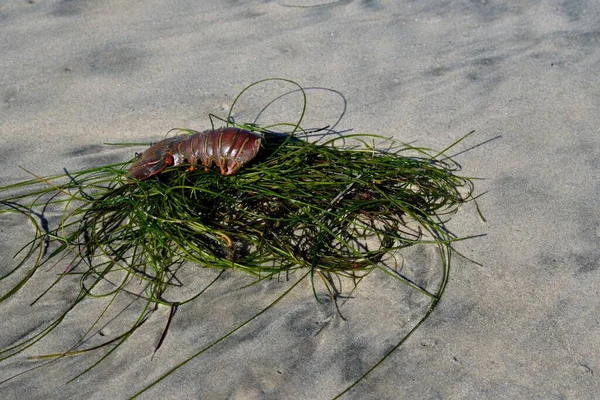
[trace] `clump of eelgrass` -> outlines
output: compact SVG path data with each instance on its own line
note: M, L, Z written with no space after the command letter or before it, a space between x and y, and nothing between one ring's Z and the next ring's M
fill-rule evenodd
M41 266L57 263L68 266L52 286L68 276L79 275L80 290L66 311L42 331L0 352L0 361L22 351L47 335L83 300L90 297L115 297L124 291L144 300L145 305L136 321L121 334L99 346L83 349L84 336L72 349L48 357L60 357L112 345L110 353L146 321L155 306L165 305L171 308L167 329L177 307L198 297L202 291L183 299L176 293L181 284L177 278L177 270L186 263L219 270L236 269L262 279L302 270L314 281L321 281L334 300L339 292L332 277L338 275L359 279L375 268L380 268L384 258L403 248L423 242L423 235L440 249L443 278L437 290L432 293L388 267L382 270L431 298L430 314L441 296L447 282L451 243L458 239L445 229L444 223L464 203L473 199L472 179L455 175L460 167L446 154L386 140L387 150L383 151L370 144L377 137L364 135L337 136L318 144L254 127L265 135L264 146L258 158L234 176L224 177L216 171L195 170L191 172L182 167L170 168L155 178L139 181L126 177L125 163L91 169L72 174L32 180L0 189L22 191L2 199L0 213L17 212L27 216L35 227L35 238L21 250L21 261L1 279L27 268L22 278L0 299L0 303L15 294ZM58 228L48 230L34 217L33 209L44 204L62 207L63 214Z

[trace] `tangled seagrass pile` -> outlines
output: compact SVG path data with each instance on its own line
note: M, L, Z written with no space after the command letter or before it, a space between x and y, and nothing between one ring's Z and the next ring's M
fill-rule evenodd
M5 293L0 293L0 304L15 294L41 267L59 264L64 267L50 289L67 276L78 275L81 287L67 310L44 329L0 351L0 361L19 353L48 334L83 300L92 297L110 297L127 291L148 304L137 320L116 337L107 339L103 346L118 347L150 316L154 306L165 305L171 308L169 323L177 307L198 298L200 291L183 300L175 294L182 284L177 278L178 269L185 264L221 270L236 269L262 279L301 270L314 282L321 282L334 300L339 293L333 275L359 278L378 268L386 257L404 248L426 241L439 248L444 278L436 292L429 292L393 269L385 268L386 273L431 297L433 310L446 286L452 242L458 240L443 226L463 203L474 200L472 179L456 175L461 167L445 154L454 144L440 153L368 135L343 135L327 132L314 141L297 124L291 134L282 134L254 125L237 125L261 136L261 145L257 155L234 174L225 177L216 169L195 168L191 172L187 160L171 161L160 166L161 172L142 180L129 176L126 169L135 159L124 163L93 168L74 173L35 179L0 188L0 214L17 213L26 217L35 228L36 235L20 252L16 266L2 274L0 281L19 274L19 280ZM41 221L36 210L50 205L63 210L60 225L49 229ZM85 352L92 349L75 346L63 353L45 356L50 358ZM161 150L160 161L169 154ZM182 133L199 135L191 130Z

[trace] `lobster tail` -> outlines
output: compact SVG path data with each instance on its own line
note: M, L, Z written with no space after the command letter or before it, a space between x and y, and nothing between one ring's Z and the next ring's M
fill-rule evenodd
M260 149L262 139L260 135L243 129L232 127L228 127L215 130L209 130L189 135L182 135L164 140L152 146L142 153L140 159L133 163L128 172L129 176L141 180L146 179L161 172L171 165L177 165L187 162L193 165L189 169L193 169L194 164L200 163L207 169L214 164L218 166L222 175L232 175L255 157Z

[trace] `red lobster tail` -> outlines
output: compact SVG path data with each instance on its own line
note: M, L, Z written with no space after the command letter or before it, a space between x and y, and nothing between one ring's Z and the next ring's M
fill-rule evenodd
M262 136L243 129L231 127L214 130L209 130L189 135L182 135L164 140L152 146L143 152L139 160L133 163L128 172L128 176L141 180L146 179L161 172L171 165L177 165L187 162L191 164L201 163L207 169L214 164L218 165L222 175L233 175L244 165L255 157L260 149Z

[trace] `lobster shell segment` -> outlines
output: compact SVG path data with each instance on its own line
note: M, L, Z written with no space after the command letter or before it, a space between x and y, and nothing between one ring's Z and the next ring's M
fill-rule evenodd
M245 164L253 159L257 154L260 148L262 138L258 135L238 128L224 128L216 131L219 134L207 134L205 141L209 143L212 139L212 151L213 158L203 160L203 165L209 168L211 160L218 165L222 175L231 175L235 173Z

